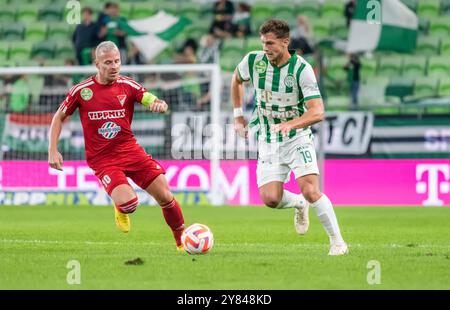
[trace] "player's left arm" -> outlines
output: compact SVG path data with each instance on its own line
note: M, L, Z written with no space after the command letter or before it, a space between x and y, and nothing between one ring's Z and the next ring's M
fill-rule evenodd
M155 113L164 113L168 110L168 106L166 102L165 101L158 98L144 87L141 85L133 81L133 82L136 86L139 85L139 89L136 90L135 97L136 101L140 103L151 111Z

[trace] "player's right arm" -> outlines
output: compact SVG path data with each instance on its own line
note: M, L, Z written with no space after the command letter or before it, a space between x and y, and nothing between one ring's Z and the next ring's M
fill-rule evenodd
M63 112L58 109L58 110L53 117L50 128L49 138L48 157L49 166L54 169L61 170L62 172L63 161L63 157L59 152L57 148L59 138L61 133L62 127L63 122L68 116Z
M74 112L78 106L78 102L76 92L81 88L76 85L71 90L54 115L51 123L49 135L48 158L48 162L50 167L62 171L63 161L63 157L58 151L58 142L61 132L64 120Z
M250 80L248 60L248 53L241 62L237 66L232 77L231 86L231 97L233 106L233 110L235 130L239 136L247 138L248 136L247 123L243 115L243 105L244 89L243 82Z

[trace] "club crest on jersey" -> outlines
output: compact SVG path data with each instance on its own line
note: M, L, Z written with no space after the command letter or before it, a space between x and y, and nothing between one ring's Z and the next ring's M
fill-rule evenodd
M98 133L102 135L104 138L108 139L112 139L117 136L117 134L121 131L121 127L116 124L113 122L106 122L98 129Z
M122 107L124 105L127 97L127 95L117 95L117 99L118 99Z
M293 87L295 84L295 79L293 75L292 74L288 74L285 78L284 80L284 84L288 87Z
M84 99L86 101L90 100L92 98L93 94L92 90L88 88L83 88L85 89L82 89L80 94L83 100Z
M255 67L256 71L260 74L265 73L267 69L267 64L262 60L260 60L256 62Z

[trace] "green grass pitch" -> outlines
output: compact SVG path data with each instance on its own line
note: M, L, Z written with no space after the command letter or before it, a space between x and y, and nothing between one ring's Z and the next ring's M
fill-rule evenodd
M311 226L306 236L297 236L293 226L293 210L274 210L262 207L235 207L187 206L183 208L187 224L197 222L207 224L214 232L215 246L209 254L196 256L177 253L171 233L158 207L140 206L132 216L131 233L124 234L117 230L114 223L112 207L78 206L57 207L45 206L0 206L0 289L276 289L450 289L450 208L396 207L336 207L336 211L343 235L350 246L350 254L343 257L328 257L328 239L313 210L310 210ZM80 261L81 284L69 285L66 280L68 272L67 263L72 260ZM380 284L368 284L367 279L374 270L367 262L377 260L380 267ZM138 258L145 262L141 265L125 265L126 261Z

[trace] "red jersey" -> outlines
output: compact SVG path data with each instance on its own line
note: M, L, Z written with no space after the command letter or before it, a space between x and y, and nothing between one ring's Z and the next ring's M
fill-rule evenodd
M109 85L105 85L98 83L94 75L88 79L72 87L65 100L61 103L59 110L68 115L72 115L74 111L78 108L83 129L87 163L94 170L100 169L112 165L131 164L133 159L133 154L140 153L144 150L138 145L131 128L135 102L140 102L143 95L147 90L141 85L130 78L120 75L116 81Z

